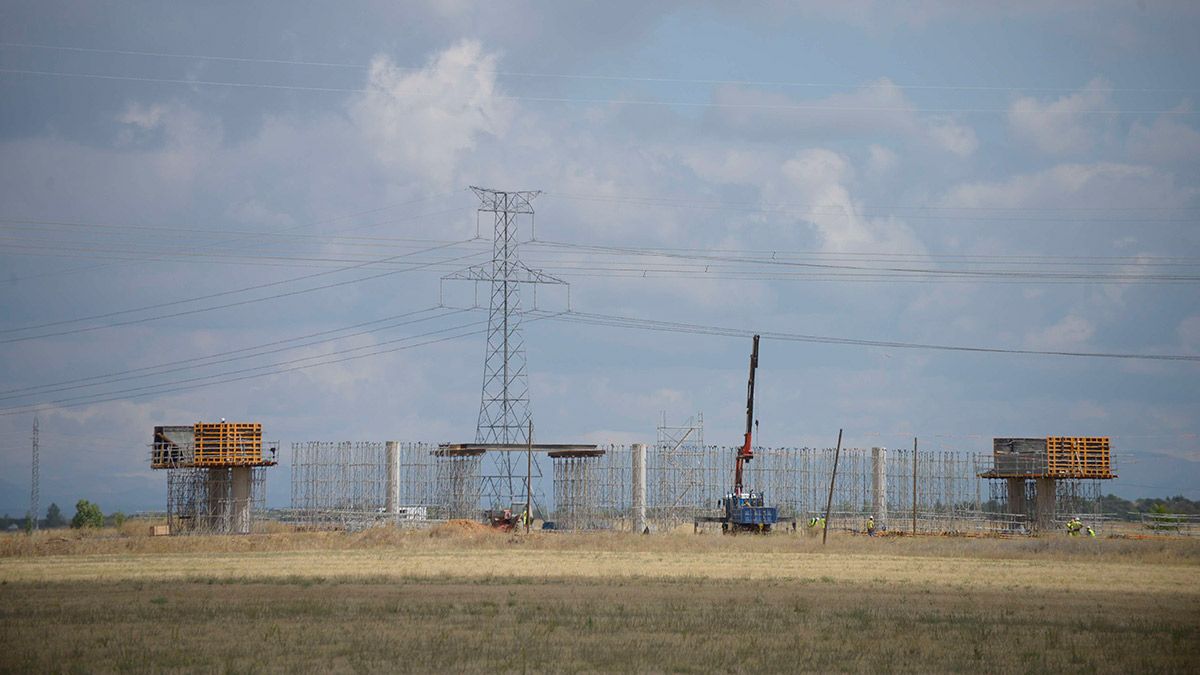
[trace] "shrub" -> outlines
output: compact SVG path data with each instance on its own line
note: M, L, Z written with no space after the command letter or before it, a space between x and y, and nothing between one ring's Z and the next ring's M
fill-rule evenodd
M80 499L76 505L76 512L71 522L71 527L76 529L88 527L89 528L99 528L104 526L104 517L98 505L93 504L86 500Z

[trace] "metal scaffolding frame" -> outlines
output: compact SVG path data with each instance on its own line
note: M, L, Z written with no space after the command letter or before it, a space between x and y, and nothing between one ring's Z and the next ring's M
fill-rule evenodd
M208 468L204 467L167 468L167 516L170 534L246 534L261 531L263 522L262 517L265 501L265 466Z
M486 476L481 475L487 451L481 446L438 446L420 443L311 443L293 443L292 506L297 521L317 525L363 527L378 523L457 518L477 520L483 515ZM956 450L920 450L915 457L912 449L843 448L839 457L829 522L830 529L862 531L867 517L874 517L878 530L929 533L1021 532L1030 530L1027 513L1011 513L997 482L981 476L984 458ZM657 446L646 448L646 523L655 531L693 524L698 517L716 514L718 501L730 488L732 462L738 448L690 443L690 437L703 438L696 425L690 433L667 430ZM630 446L612 445L584 450L548 450L553 468L552 501L540 509L562 530L628 529L633 521L633 455ZM758 448L746 471L747 483L779 509L781 519L805 521L824 514L834 459L833 448ZM1056 480L1058 518L1089 514L1099 521L1099 481ZM519 448L490 454L520 455ZM389 459L394 456L394 467L389 477Z

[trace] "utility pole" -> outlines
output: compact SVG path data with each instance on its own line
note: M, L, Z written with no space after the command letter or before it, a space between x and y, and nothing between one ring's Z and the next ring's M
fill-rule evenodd
M532 476L532 451L533 425L531 419L528 424L527 447L526 501L524 517L526 535L530 530L530 526L532 519L531 505L532 501L532 492L531 488Z
M32 430L32 465L30 515L31 521L30 534L38 530L39 498L39 418L35 415Z
M918 439L914 436L913 449L913 478L912 501L912 534L915 536L917 532L917 485Z
M839 432L835 454L835 459L831 476L830 485L825 513L825 523L822 534L822 545L826 543L832 500L833 495L841 443L842 439L843 430L839 428Z

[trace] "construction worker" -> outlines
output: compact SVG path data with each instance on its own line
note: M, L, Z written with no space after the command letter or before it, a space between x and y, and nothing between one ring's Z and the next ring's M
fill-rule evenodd
M1068 535L1072 537L1077 536L1081 533L1082 527L1082 521L1076 516L1069 520L1066 526Z
M1086 531L1088 535L1091 539L1096 537L1096 533L1093 527L1089 525L1089 526L1086 527Z
M869 536L875 536L875 525L874 521L873 516L869 516L867 520L866 527L866 531Z

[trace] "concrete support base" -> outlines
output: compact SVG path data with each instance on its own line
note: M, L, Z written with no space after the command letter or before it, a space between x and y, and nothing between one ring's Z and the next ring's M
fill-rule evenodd
M1038 478L1035 482L1036 497L1035 508L1035 525L1040 530L1046 531L1053 528L1053 521L1056 509L1056 489L1055 480L1051 478Z
M642 533L647 528L646 515L647 508L646 485L646 444L637 443L632 445L632 481L631 492L633 508L632 528L635 533Z
M873 475L872 492L872 512L876 528L887 531L887 495L886 448L875 447L871 449L872 457L872 471Z
M231 499L229 503L231 512L230 523L230 532L234 534L249 534L251 523L251 506L252 468L244 466L231 468Z
M397 441L386 441L387 478L385 504L386 513L396 520L399 513L400 472L399 445Z
M1007 478L1006 483L1007 490L1008 512L1013 515L1025 516L1027 512L1025 485L1025 480L1020 478Z

